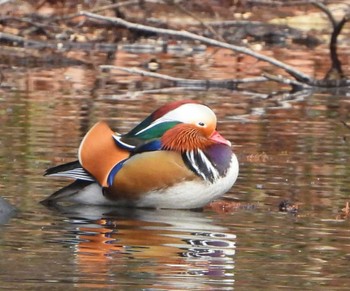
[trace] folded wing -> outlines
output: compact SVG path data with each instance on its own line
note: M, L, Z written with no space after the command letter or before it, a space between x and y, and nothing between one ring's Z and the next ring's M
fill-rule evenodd
M108 186L107 182L108 176L113 167L121 161L128 158L130 154L129 150L118 147L113 137L114 133L109 127L106 122L98 122L93 126L85 136L80 145L78 154L80 165L98 181L101 186L106 187Z

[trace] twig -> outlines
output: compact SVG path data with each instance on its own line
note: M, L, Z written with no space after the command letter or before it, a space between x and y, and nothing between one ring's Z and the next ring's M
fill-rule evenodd
M341 65L341 63L338 57L337 48L337 39L341 31L344 26L350 19L350 14L346 14L341 21L337 22L333 25L333 31L332 33L329 48L330 46L330 53L332 64L330 69L327 73L325 77L325 80L334 79L341 79L345 78Z
M109 65L101 65L100 68L103 69L112 69L126 72L131 74L135 74L143 76L151 77L165 80L173 82L179 82L187 80L188 79L174 77L162 74L151 72L135 68L129 68L117 66Z
M346 128L350 129L350 126L343 120L341 120L341 122Z
M276 82L285 84L290 85L294 87L302 88L304 89L311 88L313 87L305 83L297 82L299 81L289 79L284 77L280 75L278 76L266 73L264 73L263 76L264 76L268 79Z
M0 32L0 40L4 40L17 44L21 44L26 47L39 48L57 48L57 44L40 41L32 40L28 40L22 37L7 33Z
M312 0L309 2L318 8L326 14L330 21L333 27L334 30L336 28L337 22L333 15L327 6L320 2L316 0Z
M46 27L58 28L58 26L51 23L42 23L36 22L31 19L27 17L23 17L7 16L1 16L0 18L0 22L14 21L21 22L34 26L38 28L48 28Z
M27 39L23 37L7 33L0 32L0 41L5 41L12 44L14 46L21 46L27 48L37 49L44 48L48 48L58 50L60 51L65 50L77 50L89 51L93 50L109 52L110 51L114 51L117 49L118 45L111 43L104 43L84 42L62 41L39 41Z
M276 66L283 69L299 81L309 83L313 81L311 77L293 68L293 67L275 59L255 52L247 48L226 43L202 36L183 30L179 31L170 29L158 28L154 27L130 22L120 18L103 16L96 14L84 11L79 14L90 18L95 19L112 23L115 25L120 25L130 29L152 32L158 34L171 36L200 41L200 42L215 46L221 47L251 56L259 60L267 62Z
M325 80L337 80L345 78L341 65L341 63L338 57L337 48L337 39L343 27L348 20L349 22L349 16L345 15L342 20L338 22L333 15L329 8L325 5L316 0L311 0L310 3L317 7L326 14L332 25L333 29L329 46L330 52L330 57L332 62L331 67L328 71L324 79Z

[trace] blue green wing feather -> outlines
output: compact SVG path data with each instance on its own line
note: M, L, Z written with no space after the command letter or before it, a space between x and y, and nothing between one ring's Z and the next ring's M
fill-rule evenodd
M143 122L126 134L122 135L115 134L113 137L117 145L122 148L131 151L129 152L134 152L138 148L142 147L144 145L149 144L144 148L149 151L148 147L155 146L154 140L159 140L165 132L179 123L180 122L174 121L165 121L165 122L149 124ZM143 127L139 126L142 124L144 125Z

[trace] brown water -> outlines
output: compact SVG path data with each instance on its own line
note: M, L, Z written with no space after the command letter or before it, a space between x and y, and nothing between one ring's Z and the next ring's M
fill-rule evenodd
M308 92L292 97L281 94L269 95L276 87L256 86L256 94L223 90L184 90L172 89L165 92L132 94L139 91L163 88L167 84L163 81L116 72L105 73L83 66L61 67L6 67L2 70L7 86L0 88L0 194L19 209L17 214L0 227L0 290L70 290L74 288L111 290L346 290L350 283L349 275L350 241L349 220L337 217L350 196L350 131L342 122L349 122L349 92ZM37 203L68 182L63 179L53 179L41 177L47 167L75 159L78 145L83 135L94 122L104 118L118 131L125 132L156 108L168 101L184 98L200 100L211 106L218 116L220 132L234 144L234 149L240 161L240 173L237 183L227 195L249 206L225 213L207 209L203 211L155 210L130 210L89 207L64 208L59 210L48 209ZM155 56L163 64L160 72L180 77L218 79L247 77L267 67L249 58L238 59L230 51L222 50L214 52L208 49L196 54L156 54L119 51L114 64L122 66L140 66ZM291 50L282 48L268 49L265 53L290 62L306 73L323 77L327 69L326 45L313 50L301 48ZM284 198L298 204L300 210L296 216L279 212L278 205ZM93 53L74 57L87 58L97 64L106 64L103 54ZM350 71L349 60L345 46L340 49L345 73Z

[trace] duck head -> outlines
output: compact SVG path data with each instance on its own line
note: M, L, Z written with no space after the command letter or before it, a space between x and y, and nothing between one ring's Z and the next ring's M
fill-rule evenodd
M120 137L119 140L126 145L131 147L135 147L146 142L157 140L159 145L162 149L183 152L198 149L203 149L209 146L217 143L231 146L230 142L222 137L216 130L217 120L215 113L207 106L191 100L186 100L182 101L177 101L164 105L155 111L136 127L126 134Z

